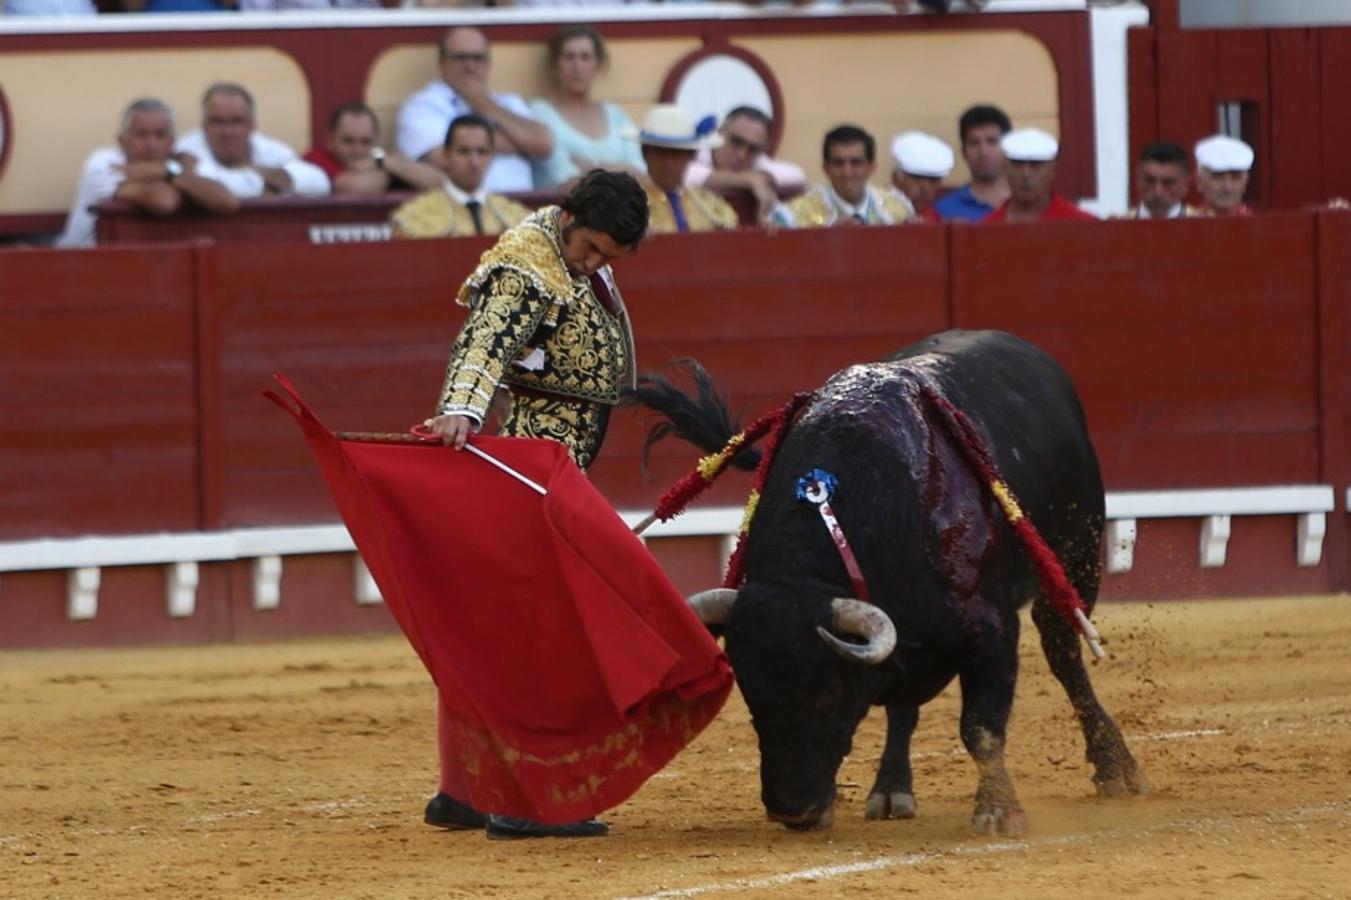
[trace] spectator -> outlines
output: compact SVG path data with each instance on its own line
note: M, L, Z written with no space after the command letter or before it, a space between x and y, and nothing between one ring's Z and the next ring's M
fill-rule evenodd
M397 152L387 153L378 145L379 123L375 113L363 103L353 102L338 106L330 116L326 146L312 148L303 159L317 166L328 176L334 195L380 195L392 189L425 189L438 187L444 179L442 173L431 166L414 162Z
M720 191L731 190L748 190L757 200L758 217L763 221L779 202L780 196L800 193L806 186L805 172L793 163L773 159L767 152L773 120L761 110L748 106L739 106L727 113L719 130L724 142L720 148L699 150L686 173L686 184Z
M1167 219L1196 217L1200 211L1184 202L1190 179L1188 155L1181 145L1170 142L1154 142L1143 149L1136 171L1136 186L1139 202L1124 214L1125 219Z
M122 0L122 9L127 12L164 13L207 12L232 12L238 8L238 0Z
M1254 153L1251 147L1243 141L1223 135L1216 135L1198 142L1195 148L1197 164L1197 186L1203 198L1201 216L1250 216L1254 213L1243 201L1254 159Z
M484 183L494 155L494 134L491 124L475 113L455 118L449 126L442 155L445 177L440 186L427 191L399 207L391 217L395 237L420 238L483 234L496 235L518 224L529 214L530 210L509 198L487 192Z
M423 423L445 443L461 451L470 435L481 430L495 397L505 394L507 412L498 433L506 436L556 440L563 445L580 470L586 471L600 450L612 407L634 383L632 330L609 264L637 250L648 226L644 189L629 174L594 170L586 174L558 206L543 207L489 248L459 291L457 302L470 310L452 350L437 415ZM426 824L453 830L485 827L489 839L601 836L609 827L594 819L562 824L548 824L480 812L467 803L468 768L479 764L456 753L463 724L451 716L452 704L445 697L437 705L441 773L439 789L423 812ZM473 597L446 585L450 598L492 605L491 597ZM500 539L512 541L513 530L502 510L492 510L493 522L505 522ZM615 673L637 664L617 646ZM564 722L569 710L550 710L553 721ZM642 732L634 728L623 740L641 742ZM549 641L552 636L542 631L530 640ZM531 590L528 578L520 578L520 590ZM531 665L529 658L504 665ZM603 638L599 627L588 635Z
M880 191L868 183L876 170L876 147L874 138L860 127L843 124L826 134L823 144L823 170L830 184L818 186L785 204L778 205L770 215L771 225L786 227L825 227L863 225L888 225L905 221L909 214L906 207L894 193Z
M468 113L476 113L492 123L497 132L494 143L497 153L489 170L486 185L493 192L529 191L533 185L529 161L546 159L552 151L553 139L548 129L533 119L526 103L519 95L489 92L488 81L491 63L489 42L482 32L475 28L455 27L444 33L439 50L440 78L429 83L406 100L399 111L397 144L399 150L411 159L425 162L439 168L445 134L452 119Z
M645 182L650 210L649 232L656 233L700 231L735 228L739 218L725 199L710 191L684 184L686 170L698 150L719 147L723 141L714 131L714 120L711 116L697 124L685 110L670 103L654 106L645 119L637 136L648 175Z
M1035 128L1023 128L1008 132L1001 141L1010 192L1010 198L981 222L1020 222L1062 220L1097 220L1094 216L1060 197L1053 190L1058 143L1050 134Z
M965 111L959 121L961 151L971 174L971 182L943 196L934 206L944 220L979 221L1003 204L1009 197L1010 189L1006 176L1000 141L1011 129L1010 119L1000 108L990 105L976 105Z
M97 9L92 0L0 0L0 15L15 16L54 16L59 17L92 16L97 14Z
M95 245L96 214L90 208L99 202L114 197L131 203L148 213L167 215L175 213L186 199L211 212L228 213L238 209L238 200L222 185L198 174L195 160L187 156L172 156L174 129L172 113L164 103L156 99L139 99L128 106L122 117L117 146L96 150L88 157L65 228L55 244L61 247L82 247Z
M272 11L347 9L378 9L382 7L380 0L238 0L239 11L248 12L259 11L263 12Z
M203 96L203 127L187 134L178 143L178 152L196 157L200 173L222 183L238 198L252 198L267 194L327 195L331 189L328 178L320 168L302 160L287 144L256 131L256 110L254 100L248 91L238 84L221 82L211 85Z
M942 191L942 184L953 168L955 157L950 147L938 138L922 132L910 131L897 136L891 145L895 167L892 174L892 183L899 196L906 205L913 220L936 223L942 220L933 205Z
M535 118L552 132L553 150L547 158L537 160L531 165L535 188L554 188L577 177L583 172L598 167L628 171L641 176L645 167L638 145L626 136L634 130L634 124L626 113L616 104L594 100L591 95L597 75L608 66L609 59L604 40L596 29L588 25L571 25L563 28L550 40L548 50L553 87L548 97L532 101L530 107Z

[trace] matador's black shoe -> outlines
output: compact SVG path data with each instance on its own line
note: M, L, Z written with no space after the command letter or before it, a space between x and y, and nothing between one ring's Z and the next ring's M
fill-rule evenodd
M444 793L438 792L427 804L423 818L426 824L451 830L466 830L483 828L489 819L485 814L462 802Z
M591 837L602 836L608 833L609 829L608 825L595 819L591 819L556 825L543 824L526 819L493 814L488 816L486 832L489 839L504 840L537 837Z

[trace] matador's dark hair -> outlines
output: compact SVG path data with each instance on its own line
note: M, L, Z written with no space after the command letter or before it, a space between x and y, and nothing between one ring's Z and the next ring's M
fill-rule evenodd
M649 211L646 192L634 177L627 173L594 169L583 176L576 185L560 202L561 208L569 213L577 225L606 233L620 246L634 249L647 232Z

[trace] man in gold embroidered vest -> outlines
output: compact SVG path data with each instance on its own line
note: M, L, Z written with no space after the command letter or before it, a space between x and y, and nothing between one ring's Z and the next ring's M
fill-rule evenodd
M465 114L454 119L448 127L441 164L446 178L441 187L430 189L400 206L390 217L395 238L421 238L474 235L496 235L520 223L530 213L527 208L503 195L488 193L484 187L487 172L494 156L494 139L491 123L476 114Z
M1188 154L1180 145L1170 142L1153 142L1144 148L1136 168L1136 186L1139 202L1124 214L1123 219L1160 219L1191 218L1200 215L1200 211L1185 202L1190 182Z
M619 400L620 388L634 384L635 364L631 325L608 264L634 251L649 227L645 189L630 174L596 169L586 174L558 205L541 208L498 239L460 289L456 302L469 307L469 315L455 342L438 406L440 414L423 423L446 444L461 450L470 434L481 429L500 387L509 393L509 406L498 433L506 436L544 438L560 442L583 471L593 462L603 440L611 407ZM595 819L553 826L499 815L485 816L449 793L463 778L443 739L441 789L426 807L425 822L449 829L487 826L489 838L546 836L583 837L606 834L608 827ZM451 727L443 716L438 728Z
M909 211L897 195L877 189L868 183L876 170L876 144L872 135L857 126L841 125L826 134L823 144L823 170L829 181L774 209L769 218L772 227L823 227L897 224L909 218Z
M628 174L593 170L558 205L541 208L503 236L483 257L460 291L457 302L471 311L455 343L440 401L441 414L427 423L447 443L461 449L467 436L482 427L499 384L511 391L511 405L500 434L551 438L563 442L580 468L587 468L599 448L610 405L617 403L621 386L633 383L634 364L631 327L608 263L633 251L646 232L648 208L644 189Z
M655 233L703 231L736 228L739 224L737 214L722 196L706 189L684 184L686 171L698 150L721 147L723 138L715 132L716 119L711 116L696 124L686 110L671 104L662 104L653 108L644 120L642 129L637 134L648 173L645 186L651 211L649 230Z

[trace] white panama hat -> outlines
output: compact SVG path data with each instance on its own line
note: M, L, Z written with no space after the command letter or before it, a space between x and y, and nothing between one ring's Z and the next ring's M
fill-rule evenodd
M1008 132L1001 140L1001 148L1007 159L1028 162L1047 162L1055 160L1058 154L1058 142L1052 135L1040 129L1032 127L1025 127Z
M893 158L898 168L912 176L932 178L945 178L952 170L955 160L954 152L945 142L934 136L920 131L906 131L897 136L892 143Z
M1250 171L1254 161L1254 152L1250 146L1243 141L1224 135L1214 135L1198 142L1195 147L1195 156L1198 165L1212 172Z
M627 135L642 144L671 149L688 150L714 149L723 145L723 139L716 131L716 118L710 115L696 122L690 113L675 104L659 104L651 109L644 119L640 130L630 130Z

